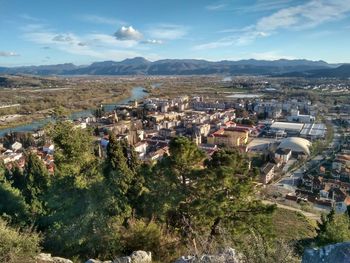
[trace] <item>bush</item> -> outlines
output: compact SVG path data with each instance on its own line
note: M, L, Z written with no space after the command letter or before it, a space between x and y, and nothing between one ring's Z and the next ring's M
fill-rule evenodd
M39 245L40 239L39 235L29 230L19 231L18 229L10 228L4 220L0 219L0 262L12 263L25 263L34 262L34 258L39 252Z
M132 219L130 220L127 228L122 229L121 236L125 254L129 254L134 251L139 250L149 251L152 252L153 258L156 260L160 260L160 262L169 262L180 255L181 255L181 247L179 243L178 238L165 232L162 228L153 221L147 223L143 220Z

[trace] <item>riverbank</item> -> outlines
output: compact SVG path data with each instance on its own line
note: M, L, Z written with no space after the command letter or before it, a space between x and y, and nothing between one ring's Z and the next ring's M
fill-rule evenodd
M127 90L119 96L109 98L93 105L93 107L88 108L86 107L78 109L72 110L68 109L69 113L71 119L76 119L87 116L91 115L94 109L100 105L103 104L107 111L111 111L116 105L129 103L129 101L135 100L139 100L149 95L148 93L144 91L144 87L138 86ZM26 120L22 122L18 122L12 123L7 127L0 127L0 137L4 136L7 132L26 132L33 131L37 129L42 127L52 120L49 115L41 115L40 118L37 116L32 116L32 120Z
M4 121L0 122L0 130L5 129L7 129L22 125L25 125L35 121L39 121L43 119L48 118L50 117L50 113L55 109L51 108L50 109L42 110L39 112L29 115L20 115L15 119L13 119L9 118L9 121ZM89 106L79 107L73 109L69 108L67 109L69 115L75 115L73 114L79 112L83 111L90 110L92 111L94 106L97 107L102 104L105 104L112 103L116 100L123 100L131 96L131 91L127 90L129 91L126 91L122 94L116 97L104 99L95 104L89 103ZM84 101L83 104L86 105L87 101Z

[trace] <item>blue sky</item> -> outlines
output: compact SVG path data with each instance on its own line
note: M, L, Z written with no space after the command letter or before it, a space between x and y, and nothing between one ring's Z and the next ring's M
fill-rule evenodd
M112 60L117 61L132 57L142 56L150 60L170 58L191 58L213 60L234 60L254 58L272 60L282 58L292 59L301 58L331 62L350 62L350 0L177 0L99 0L0 0L0 66L11 66L68 63L87 64L95 61Z

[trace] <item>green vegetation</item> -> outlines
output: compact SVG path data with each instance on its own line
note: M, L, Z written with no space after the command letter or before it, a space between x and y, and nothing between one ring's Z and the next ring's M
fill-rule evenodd
M274 214L272 219L274 223L273 226L275 233L278 233L278 237L286 241L297 241L303 239L314 238L316 235L315 223L306 218L305 216L300 213L294 211L278 208Z
M254 186L255 172L249 169L249 159L246 155L235 150L224 149L214 153L211 159L206 159L204 154L194 143L183 137L174 138L170 143L170 154L157 163L140 163L134 150L126 141L118 140L115 135L109 134L110 143L107 148L105 160L98 158L95 154L91 131L73 128L73 124L58 119L57 123L53 124L47 128L47 135L55 145L55 175L49 175L45 167L35 154L27 153L27 161L23 171L17 168L8 170L0 163L0 195L1 199L0 214L17 232L16 240L0 243L0 251L5 251L9 243L26 238L27 228L33 226L42 236L41 246L43 250L56 255L83 261L89 258L110 259L120 255L126 255L135 250L140 249L152 251L155 259L161 262L171 262L181 255L192 253L199 255L214 252L223 247L231 246L243 253L252 262L273 262L281 255L289 262L296 260L291 243L300 240L311 239L315 236L314 227L302 216L296 213L278 209L274 206L265 205L256 199L257 194ZM334 233L348 221L344 219L329 219L320 228L317 239L321 244L334 241ZM29 248L21 250L29 257L38 250L39 239L36 234L32 234L33 240L28 241ZM341 240L348 237L348 228L341 228ZM1 228L10 231L4 222Z
M321 221L318 225L318 229L317 233L316 242L318 246L323 246L329 244L348 241L350 240L350 219L348 213L344 214L335 214L335 210L331 210L327 216L323 215Z
M26 165L23 171L16 169L9 171L3 168L0 170L3 175L0 186L2 200L7 200L11 203L1 203L0 212L14 227L33 226L43 234L43 249L55 255L71 258L79 257L83 260L90 257L105 259L129 253L135 249L146 249L154 252L155 259L164 262L169 262L183 253L196 241L196 251L206 251L220 246L229 239L232 244L239 246L243 237L249 234L252 228L260 228L259 233L267 240L272 240L273 236L270 230L274 206L265 206L255 199L253 183L254 175L249 170L246 156L236 151L226 150L215 153L211 160L205 160L205 156L194 143L183 137L175 138L170 144L170 154L156 164L140 164L133 148L128 145L126 141L120 141L111 133L107 152L107 158L102 160L95 156L92 136L89 131L73 128L73 124L59 120L47 128L47 133L55 145L55 174L50 176L37 156L28 152Z
M40 239L39 235L27 229L25 230L21 230L10 227L7 224L4 220L0 219L0 262L13 263L35 263L34 258L37 254L39 250L39 245Z
M7 105L20 105L18 106L3 108L0 107L0 128L6 128L28 123L34 120L42 119L50 115L53 109L60 107L64 107L70 112L92 108L103 103L112 103L129 96L131 88L141 84L137 81L131 81L120 79L107 78L99 79L69 78L59 78L23 76L7 76L8 81L0 86L0 106ZM2 120L1 117L7 117Z

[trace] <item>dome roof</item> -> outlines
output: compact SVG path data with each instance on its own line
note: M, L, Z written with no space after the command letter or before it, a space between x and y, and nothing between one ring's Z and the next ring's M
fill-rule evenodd
M282 140L278 148L285 149L291 149L293 153L294 152L301 152L307 155L310 155L310 148L312 144L310 141L299 137L289 137Z

